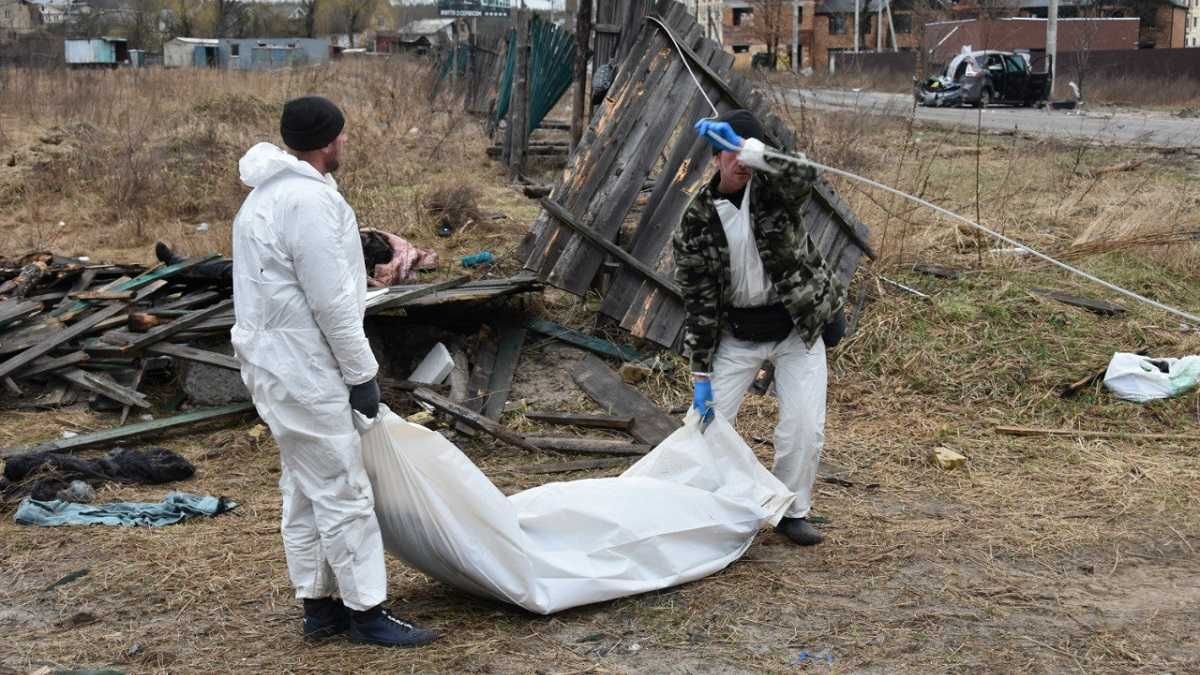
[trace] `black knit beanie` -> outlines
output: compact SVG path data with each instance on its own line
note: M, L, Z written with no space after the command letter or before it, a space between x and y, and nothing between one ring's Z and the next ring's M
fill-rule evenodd
M317 96L307 96L288 101L284 107L280 124L281 133L284 143L293 150L302 152L320 149L332 143L342 132L345 122L343 114L334 103L325 98Z
M752 138L763 140L765 133L761 124L757 118L751 111L743 109L737 109L726 112L717 119L719 121L728 123L738 135L745 139ZM720 150L714 148L714 154L719 154Z

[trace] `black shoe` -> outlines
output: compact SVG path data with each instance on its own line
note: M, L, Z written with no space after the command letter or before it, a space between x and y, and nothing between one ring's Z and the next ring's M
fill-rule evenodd
M351 623L351 611L338 600L331 598L321 598L319 599L304 599L303 636L305 640L319 640L340 634L350 629Z
M155 254L158 261L164 264L173 264L179 260L170 247L165 242L159 241L155 243Z
M805 518L790 518L784 517L775 529L798 545L805 546L810 546L818 544L824 540L824 536Z
M419 628L390 614L391 613L381 605L369 610L352 612L350 626L350 638L353 642L393 647L416 647L429 644L438 639L440 635L430 630Z

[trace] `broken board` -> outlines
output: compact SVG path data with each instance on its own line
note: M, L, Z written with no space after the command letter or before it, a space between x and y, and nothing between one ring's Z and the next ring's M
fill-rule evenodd
M636 439L653 447L659 444L682 425L667 415L642 394L622 381L617 372L610 368L596 356L588 355L578 366L573 375L573 379L580 388L611 415L635 418L630 432Z

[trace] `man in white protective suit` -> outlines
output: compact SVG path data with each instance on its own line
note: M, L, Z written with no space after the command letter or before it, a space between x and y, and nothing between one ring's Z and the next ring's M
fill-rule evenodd
M714 148L718 170L711 183L696 194L674 236L674 260L687 314L683 336L693 374L695 408L705 417L714 409L732 423L755 376L766 361L774 362L780 416L774 436L774 475L797 495L777 530L799 545L819 544L824 537L809 521L813 488L824 438L827 381L826 348L834 346L844 333L844 288L809 236L802 212L817 177L811 167L764 158L763 127L749 110L732 110L716 120L701 120L695 128Z
M280 131L288 152L266 142L251 148L239 162L241 180L252 189L236 217L233 228L233 279L236 322L231 335L243 378L258 411L279 445L281 458L282 534L290 578L304 606L303 634L306 639L320 639L347 632L355 642L408 647L430 643L439 636L394 617L386 608L386 573L382 541L352 410L373 418L379 410L378 367L364 332L366 277L356 218L331 176L337 169L346 140L344 114L331 102L318 96L290 100L283 109Z

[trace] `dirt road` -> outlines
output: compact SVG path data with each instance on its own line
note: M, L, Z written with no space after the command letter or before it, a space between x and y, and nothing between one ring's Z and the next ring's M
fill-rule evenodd
M1160 147L1195 147L1200 144L1200 120L1173 117L1166 113L1096 110L1080 113L1042 109L995 106L983 110L968 108L916 108L917 119L922 121L975 128L978 124L987 130L1013 130L1065 140L1085 140L1100 144L1145 145ZM877 114L904 116L912 114L913 104L911 95L870 92L798 89L789 92L789 103L825 109L850 109Z

